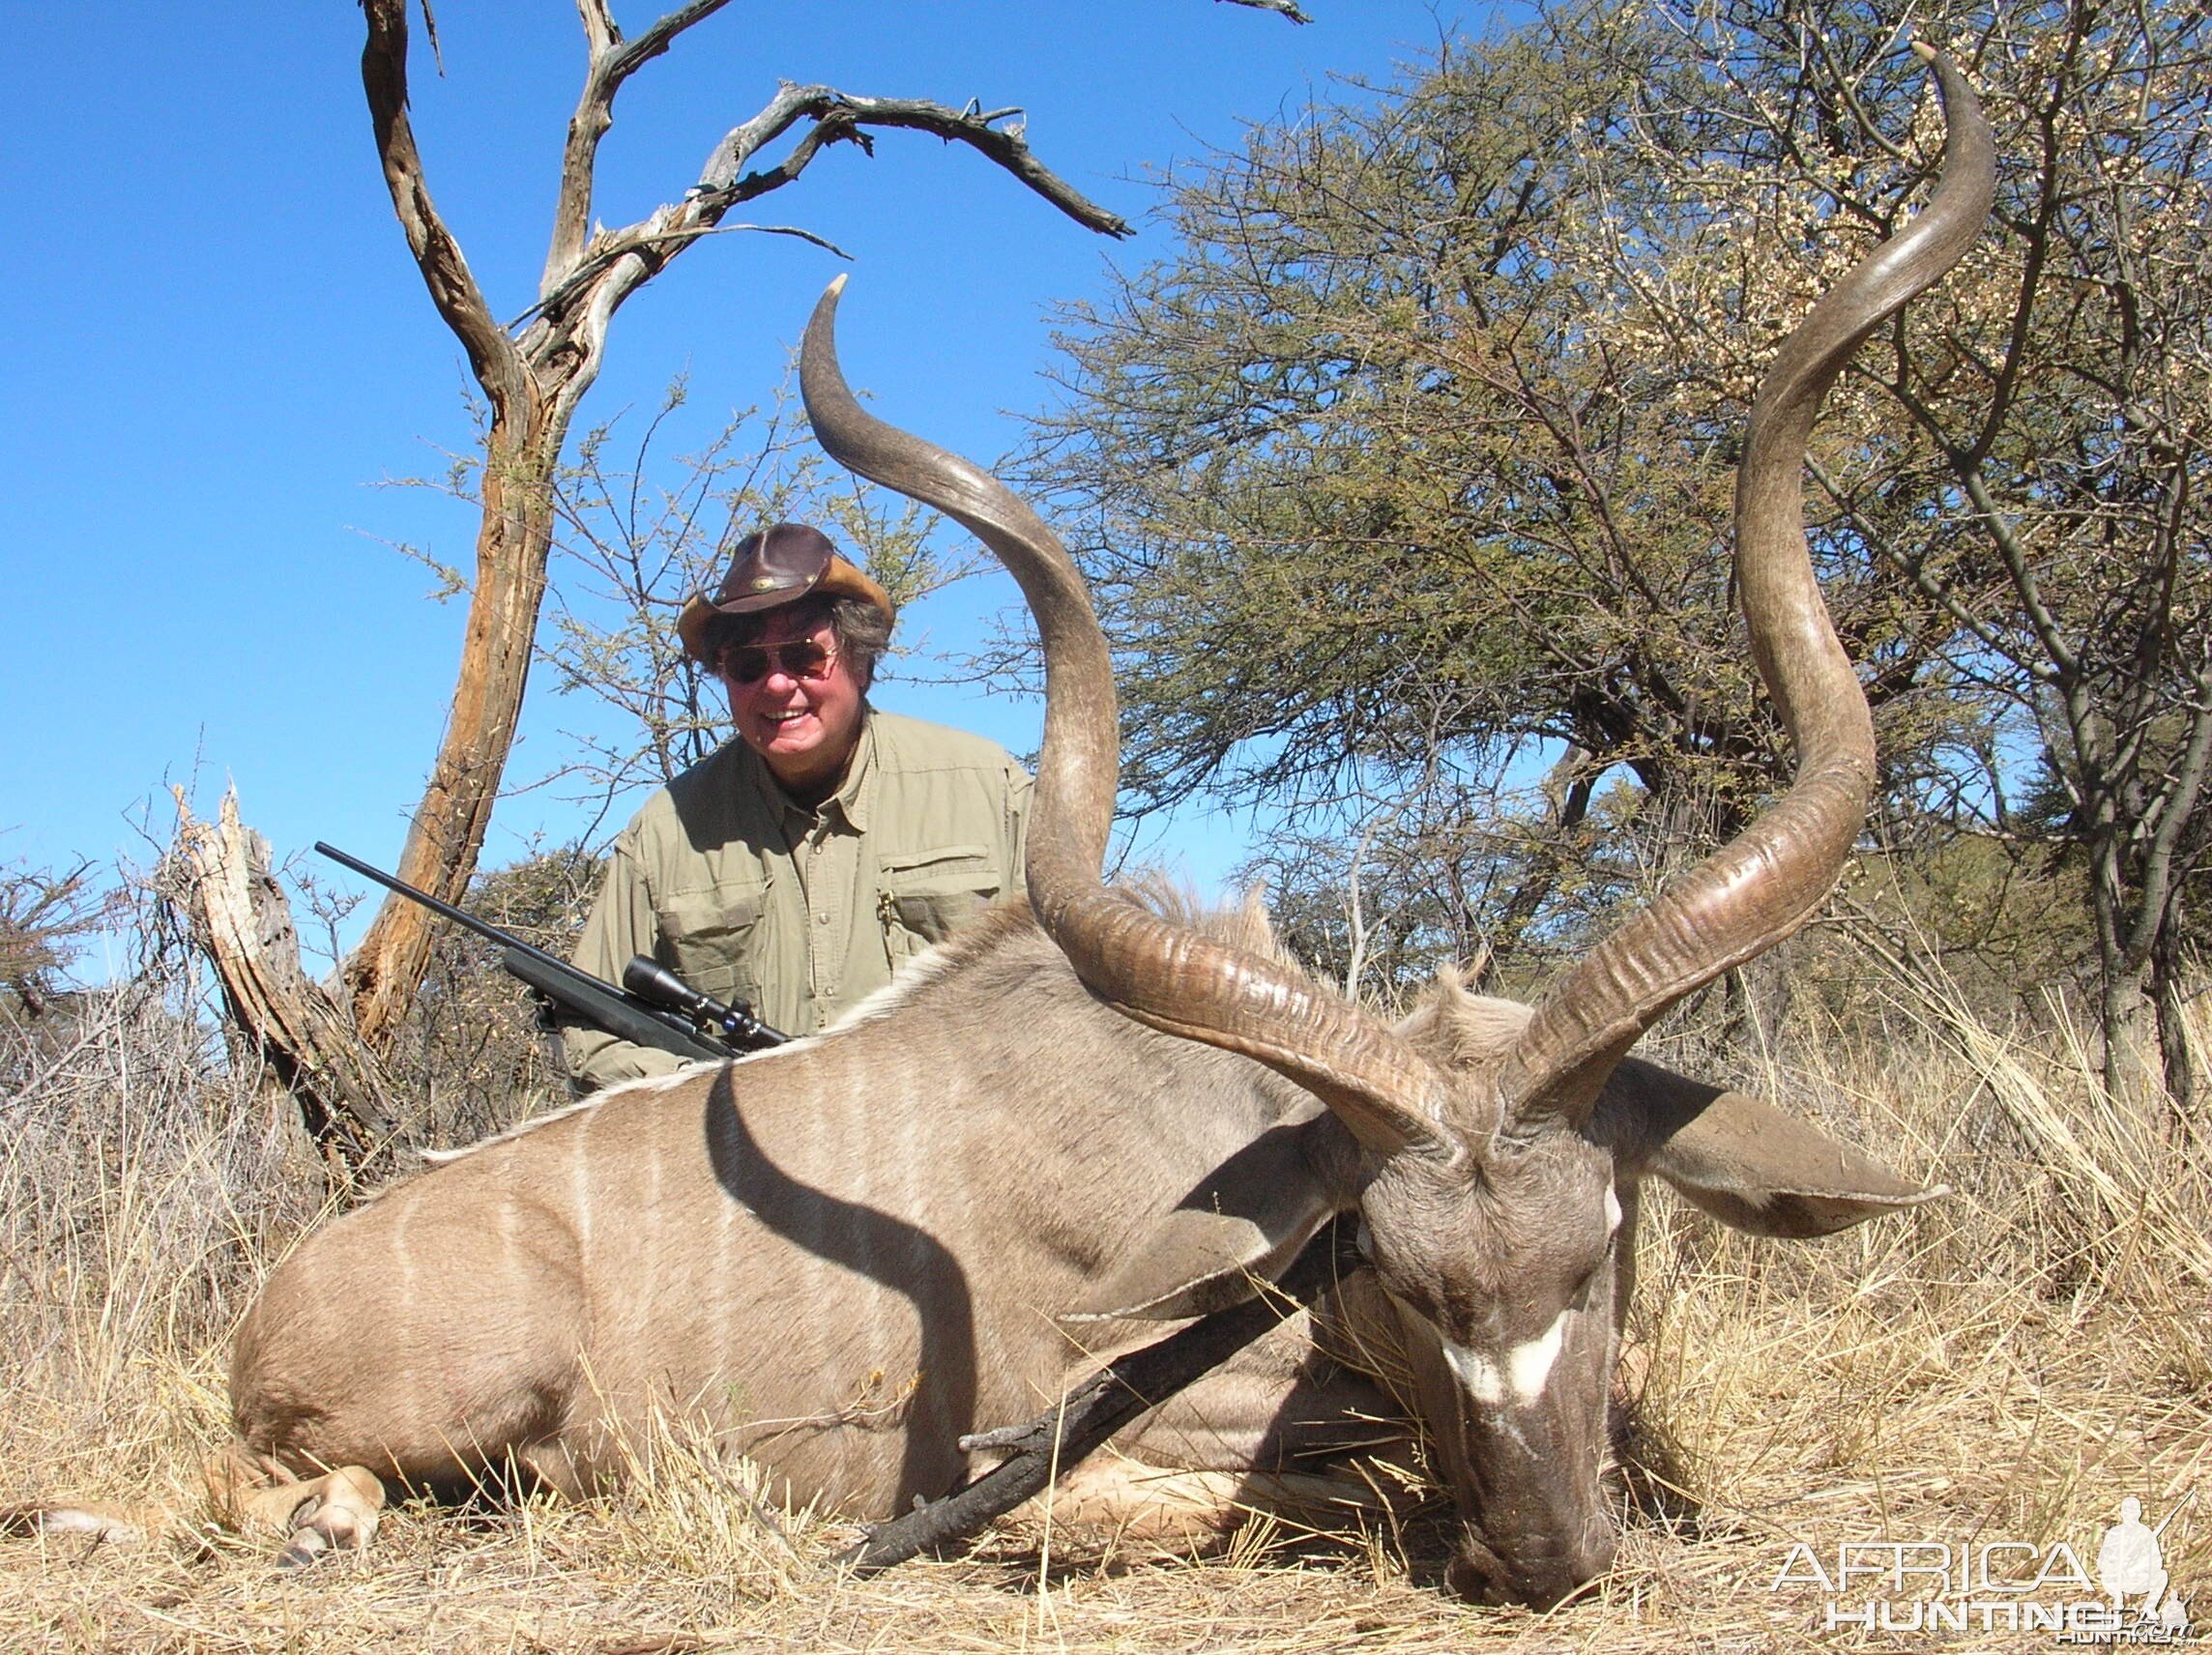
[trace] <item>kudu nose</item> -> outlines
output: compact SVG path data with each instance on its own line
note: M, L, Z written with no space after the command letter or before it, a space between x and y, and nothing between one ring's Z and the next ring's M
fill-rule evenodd
M1553 1608L1606 1572L1614 1559L1617 1540L1609 1523L1599 1523L1557 1548L1517 1546L1509 1562L1500 1558L1482 1538L1470 1532L1463 1535L1461 1549L1446 1568L1446 1582L1454 1592L1470 1601L1499 1606L1519 1605L1542 1611Z

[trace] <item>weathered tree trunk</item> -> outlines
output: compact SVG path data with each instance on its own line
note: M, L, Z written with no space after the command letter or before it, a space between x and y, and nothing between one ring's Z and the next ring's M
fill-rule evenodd
M2161 1061L2166 1092L2182 1124L2195 1122L2197 1092L2195 1064L2186 1028L2187 992L2184 981L2184 963L2179 945L2172 940L2180 931L2178 916L2168 926L2153 960L2153 997L2156 1007Z
M2101 984L2100 1012L2104 1037L2103 1078L2109 1093L2139 1105L2152 1102L2159 1078L2159 1032L2147 968L2130 969L2123 968L2106 973Z
M482 491L482 519L454 701L434 769L410 825L397 877L455 905L463 901L483 842L522 707L551 548L551 486L566 426L555 429L549 423L518 440L495 424L490 434ZM344 968L360 1035L374 1050L389 1048L429 966L436 917L419 904L396 897L388 901Z
M2105 823L2090 842L2092 863L2091 897L2099 953L2100 1022L2103 1038L2103 1081L2110 1095L2145 1108L2153 1105L2160 1081L2160 1041L2150 951L2134 945L2140 923L2141 896L2130 889L2118 833Z
M2104 1083L2110 1094L2160 1114L2169 1109L2185 1121L2193 1120L2197 1089L2186 1032L2185 951L2182 941L2181 892L2170 845L2186 823L2172 814L2195 804L2197 787L2160 811L2113 808L2110 801L2122 797L2122 787L2109 784L2090 793L2090 893L2099 956ZM2155 832L2129 831L2123 823L2144 824Z
M340 1181L352 1181L387 1147L391 1140L390 1088L377 1059L354 1034L346 1009L304 973L288 903L271 873L267 841L240 823L235 790L225 792L215 824L196 822L177 789L178 829L162 882L166 896L188 915L196 944L214 966L231 1022L297 1102L303 1123L326 1165Z

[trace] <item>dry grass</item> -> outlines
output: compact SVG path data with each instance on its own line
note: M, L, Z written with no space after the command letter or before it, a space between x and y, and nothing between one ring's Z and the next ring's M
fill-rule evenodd
M404 1507L390 1516L374 1554L278 1580L258 1544L102 1549L78 1538L0 1538L0 1649L33 1651L921 1649L1395 1651L1517 1647L1608 1651L1927 1647L1924 1636L1824 1631L1817 1593L1768 1589L1794 1541L1832 1558L1839 1540L2069 1540L2087 1562L2122 1494L2140 1495L2154 1521L2182 1506L2163 1541L2177 1587L2212 1611L2212 1162L2103 1096L2086 1044L2065 1031L2013 1038L1935 997L1873 1017L1880 1038L1814 1037L1767 1089L1954 1195L1914 1214L1797 1248L1741 1238L1666 1197L1648 1202L1637 1327L1649 1359L1638 1417L1648 1514L1629 1516L1617 1569L1587 1600L1548 1616L1467 1609L1437 1591L1438 1532L1423 1525L1324 1544L1265 1524L1205 1562L1084 1556L1033 1527L1004 1532L967 1560L909 1565L872 1582L844 1578L830 1561L846 1533L808 1514L770 1510L747 1476L668 1428L636 1445L654 1474L608 1500L478 1514ZM0 1439L6 1495L183 1500L197 1459L221 1441L227 1333L265 1269L316 1214L250 1082L219 1062L171 987L128 989L88 1002L67 1037L0 1034ZM2050 1634L1974 1633L1945 1646L2050 1648Z

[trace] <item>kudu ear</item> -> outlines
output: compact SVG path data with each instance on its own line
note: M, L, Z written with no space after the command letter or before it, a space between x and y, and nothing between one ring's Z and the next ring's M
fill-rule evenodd
M1061 1314L1061 1321L1083 1322L1119 1319L1179 1320L1227 1308L1253 1296L1259 1283L1281 1273L1332 1214L1336 1205L1316 1175L1303 1144L1311 1124L1274 1127L1233 1155L1174 1208L1134 1238L1122 1260L1075 1305Z
M1916 1205L1946 1193L1945 1188L1920 1189L1877 1162L1762 1100L1689 1079L1644 1060L1625 1059L1606 1087L1586 1130L1588 1136L1612 1149L1621 1176L1632 1178L1655 1173L1696 1205L1734 1228L1760 1235L1796 1239L1827 1234L1871 1218Z

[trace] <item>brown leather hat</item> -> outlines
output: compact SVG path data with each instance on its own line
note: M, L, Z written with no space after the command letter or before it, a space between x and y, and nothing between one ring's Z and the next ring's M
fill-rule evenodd
M888 619L894 612L886 591L838 553L827 537L810 526L782 522L748 536L737 545L729 572L715 592L692 596L679 616L678 630L689 656L711 666L705 648L707 629L713 616L748 614L779 607L816 593L859 598L875 606Z

